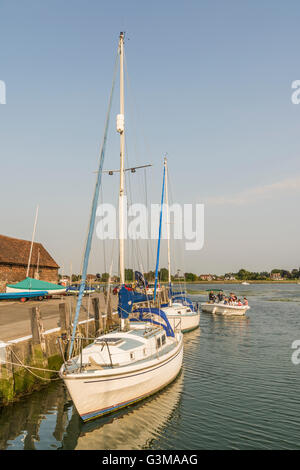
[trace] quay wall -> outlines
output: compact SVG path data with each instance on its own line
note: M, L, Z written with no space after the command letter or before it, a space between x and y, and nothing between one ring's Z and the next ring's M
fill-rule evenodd
M44 330L38 307L29 308L32 335L0 343L0 407L16 401L48 384L53 380L60 380L57 372L63 363L63 355L67 356L68 344L68 338L72 330L72 325L64 303L59 304L60 327L45 331ZM118 315L108 311L107 315L102 313L99 308L99 298L93 298L93 304L94 314L92 318L79 322L77 328L77 335L86 338L92 338L117 326L119 321ZM82 346L87 345L91 340L82 340ZM63 338L59 343L58 338ZM76 352L76 341L75 343L75 354ZM30 366L29 369L23 366Z

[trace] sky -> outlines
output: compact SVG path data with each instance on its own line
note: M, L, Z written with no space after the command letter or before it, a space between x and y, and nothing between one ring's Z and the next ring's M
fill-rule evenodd
M39 209L36 239L46 247L65 272L80 270L99 155L120 31L126 31L125 113L127 138L127 165L153 164L147 175L148 201L156 203L160 202L163 156L167 152L173 202L184 204L205 204L204 247L197 251L185 251L183 243L172 243L172 269L200 273L236 272L240 267L258 272L278 268L291 269L300 265L299 251L300 139L300 106L292 103L292 82L299 79L300 4L296 1L173 0L147 2L134 0L108 2L92 0L43 0L0 0L0 80L6 84L6 104L0 104L0 234L31 240L36 205ZM119 142L115 127L115 116L118 112L118 90L117 86L108 139L105 168L119 168ZM104 272L111 251L118 248L95 240L90 263L89 272ZM129 178L134 201L145 201L144 175L143 171ZM116 201L118 177L103 177L103 201ZM154 269L156 245L152 243L150 268ZM161 265L166 267L166 247L163 243ZM126 264L131 265L130 252L128 247ZM146 247L142 244L141 248L145 257Z

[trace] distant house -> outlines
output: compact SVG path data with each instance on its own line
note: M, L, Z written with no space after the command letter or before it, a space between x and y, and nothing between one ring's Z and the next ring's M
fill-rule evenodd
M280 273L274 272L276 273L271 273L270 276L271 279L274 280L282 280L281 273L279 272Z
M93 282L94 282L98 279L96 279L96 275L92 274L87 274L86 279L86 280L88 283Z
M200 280L207 281L211 281L213 280L213 276L210 274L202 274L199 276Z
M173 279L175 280L173 281L184 281L185 280L183 276L179 276L178 274L175 274Z
M231 274L225 274L224 279L225 280L229 280L231 281L236 280L235 276Z
M26 276L27 268L31 245L31 241L28 241L0 235L0 283L11 283L23 280ZM46 281L57 283L59 266L43 246L41 243L34 243L32 253L29 273L29 277L35 278Z

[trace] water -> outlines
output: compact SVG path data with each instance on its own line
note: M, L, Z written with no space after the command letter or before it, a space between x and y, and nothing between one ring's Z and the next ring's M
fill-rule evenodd
M136 405L112 415L84 424L80 420L62 383L57 382L21 401L0 411L0 449L300 449L300 367L291 363L292 342L300 338L299 324L300 308L300 285L266 285L233 285L225 286L226 291L233 291L240 297L247 295L251 309L246 318L223 318L201 313L201 328L185 335L185 343L183 371L177 379L163 391ZM194 292L193 299L202 301L206 298L205 291L211 285L188 285L189 291Z

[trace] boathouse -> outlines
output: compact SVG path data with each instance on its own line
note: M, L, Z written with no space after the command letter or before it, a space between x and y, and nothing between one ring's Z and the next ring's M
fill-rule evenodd
M3 288L3 284L21 281L26 278L27 267L30 253L31 241L23 240L2 235L0 235L0 288ZM41 243L34 242L33 246L29 273L29 277L56 283L58 282L58 272L59 266L44 247Z

